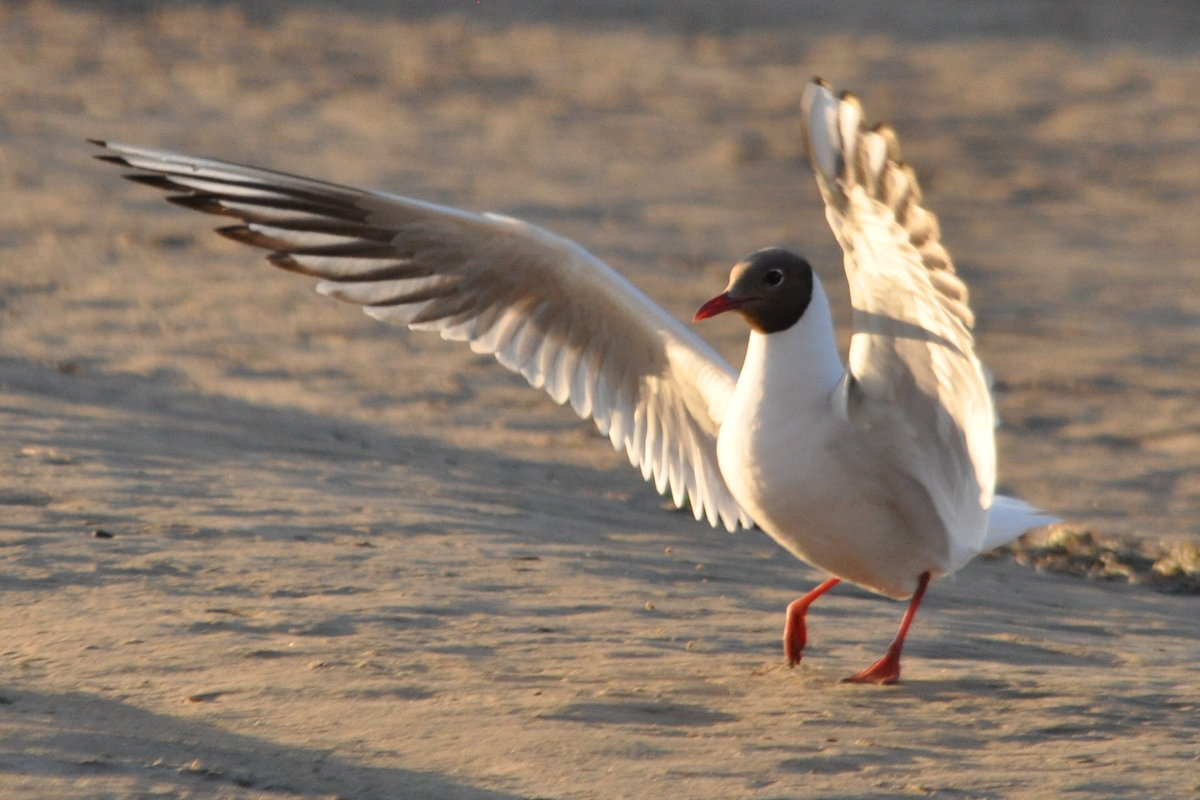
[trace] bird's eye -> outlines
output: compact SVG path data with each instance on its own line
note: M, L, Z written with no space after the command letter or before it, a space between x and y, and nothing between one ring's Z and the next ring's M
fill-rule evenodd
M765 283L770 286L777 286L783 282L783 274L781 270L775 269L771 269L765 273L764 278Z

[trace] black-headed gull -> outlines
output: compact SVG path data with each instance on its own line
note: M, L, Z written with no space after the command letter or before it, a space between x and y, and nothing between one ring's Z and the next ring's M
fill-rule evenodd
M984 371L974 351L967 291L941 244L934 216L923 208L915 174L899 160L896 136L888 127L863 128L859 102L847 93L837 97L819 78L808 85L802 103L805 138L832 228L843 249L854 312L848 365L839 358L826 293L807 261L778 247L756 252L734 267L726 290L699 308L697 320L736 310L752 328L741 373L612 269L576 244L530 224L498 214L477 214L398 196L167 151L95 141L109 152L99 158L138 170L127 177L174 193L169 199L181 206L240 219L220 234L271 251L267 258L276 267L320 278L318 292L359 305L372 317L466 342L477 352L488 353L596 425L659 490L713 525L759 527L793 554L834 576L788 606L783 644L789 664L797 664L806 641L804 618L809 603L844 579L891 598L911 598L899 631L883 658L846 681L892 683L899 678L903 640L930 578L952 573L979 553L1007 542L1027 529L1054 521L1021 501L995 495L994 411Z

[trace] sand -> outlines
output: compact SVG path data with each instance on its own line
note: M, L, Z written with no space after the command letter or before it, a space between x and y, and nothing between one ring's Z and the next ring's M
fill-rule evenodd
M0 7L0 317L0 795L15 798L443 798L1176 798L1200 795L1200 624L1195 587L1200 448L1199 370L1200 110L1196 101L1198 14L1188 3L910 3L883 12L866 3L489 3L297 4L9 3ZM753 531L727 535L671 510L594 431L496 365L455 345L379 325L208 231L214 221L173 207L90 157L85 136L155 144L524 217L582 242L682 318L722 286L730 263L767 243L799 248L817 264L844 324L846 291L798 135L798 96L812 73L859 93L871 117L893 121L974 296L980 349L996 376L1002 489L1060 513L1066 525L934 584L913 630L899 687L842 686L837 680L877 657L895 629L902 605L842 586L812 608L810 652L797 670L784 667L778 643L784 605L822 577ZM716 320L702 331L736 364L745 336L737 320Z

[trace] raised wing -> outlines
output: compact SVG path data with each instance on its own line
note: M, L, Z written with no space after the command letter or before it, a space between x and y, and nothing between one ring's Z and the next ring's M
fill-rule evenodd
M808 151L826 207L826 216L842 248L853 308L853 330L849 353L850 399L866 415L887 405L913 428L906 461L910 471L930 493L942 519L957 537L975 534L981 543L995 484L994 413L984 371L974 351L968 293L941 242L936 217L921 206L921 193L914 171L900 160L897 138L889 127L864 128L860 103L848 93L837 96L819 79L807 86L803 104Z
M266 258L277 267L322 279L317 291L361 306L372 317L414 329L437 331L443 338L468 342L474 351L489 354L595 424L662 493L669 491L677 506L689 501L696 517L731 529L751 523L732 498L716 466L716 435L737 374L706 344L608 266L572 242L518 220L494 214L476 214L393 195L357 189L266 170L159 150L95 141L109 151L98 158L139 170L128 178L174 193L168 200L195 210L235 217L243 223L217 229L228 238L272 251Z

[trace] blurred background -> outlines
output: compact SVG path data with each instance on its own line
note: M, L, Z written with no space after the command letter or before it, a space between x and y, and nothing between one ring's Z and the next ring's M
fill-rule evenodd
M1145 590L1194 591L1200 586L1200 223L1200 9L1195 2L688 0L421 0L417 2L0 2L0 627L0 793L7 797L432 797L465 800L602 797L797 797L1180 797L1196 789L1195 599ZM1056 540L1018 547L1017 560L1116 580L1103 583L1036 573L1000 555L935 586L916 624L903 687L864 693L836 681L869 661L895 630L900 606L843 586L813 610L814 645L799 670L781 667L777 637L782 606L821 577L754 531L731 536L674 513L593 429L467 347L382 326L210 231L226 221L181 210L94 159L87 137L159 146L521 217L579 241L684 320L724 285L729 267L748 252L778 243L806 254L824 278L845 343L846 283L799 137L799 97L813 74L859 94L869 119L892 121L973 296L979 350L996 377L1002 487L1067 519ZM722 317L698 329L736 365L743 357L745 325Z

